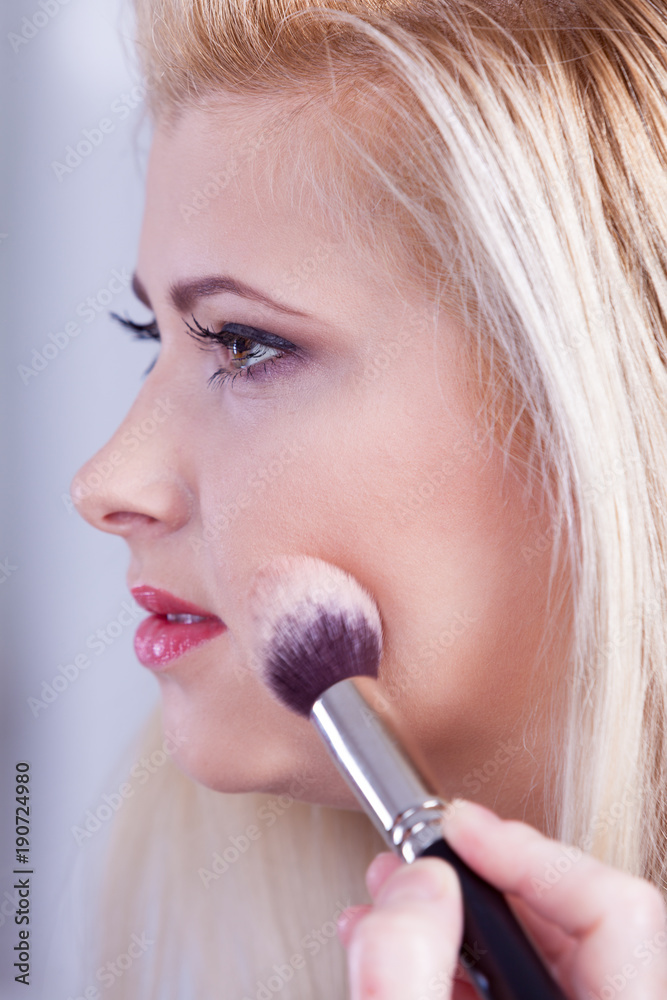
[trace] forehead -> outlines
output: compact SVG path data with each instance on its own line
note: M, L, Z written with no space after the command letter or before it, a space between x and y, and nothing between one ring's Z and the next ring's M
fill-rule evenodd
M148 165L145 211L136 270L154 309L170 305L169 285L204 276L225 274L262 291L285 306L320 317L323 327L336 328L347 321L354 330L365 315L369 321L397 278L387 273L378 259L350 241L320 213L304 182L303 161L290 153L283 128L271 108L248 105L244 114L238 103L210 111L187 109L173 127L157 124ZM313 169L327 168L319 161Z
M209 225L219 225L225 216L232 220L237 209L242 209L245 214L255 214L270 207L274 216L286 210L288 193L284 184L277 187L272 182L277 134L269 116L250 106L246 115L242 118L236 105L227 108L223 103L214 113L191 108L183 111L175 125L156 124L147 171L146 214L149 225L172 231L182 223L185 232Z
M289 173L276 158L279 152L275 116L267 109L250 106L243 115L237 102L228 109L224 104L212 112L187 108L174 126L156 125L148 164L144 218L140 243L138 269L142 275L158 270L164 276L190 268L201 272L219 269L221 258L233 258L239 269L246 270L260 264L272 264L275 271L281 271L281 263L291 258L305 258L319 246L330 245L336 236L312 210L300 211L293 203Z
M211 109L186 108L174 124L157 122L148 164L145 209L136 270L155 305L167 283L200 274L229 273L308 313L321 311L323 291L331 290L339 314L346 309L339 292L342 286L353 304L356 285L362 299L405 284L405 269L388 268L363 236L345 231L340 222L341 212L316 196L311 179L319 186L325 171L335 187L343 183L330 156L325 128L310 135L315 141L301 144L307 128L315 129L318 118L309 116L310 127L294 116L295 108L236 96L228 103L223 99ZM406 296L422 298L411 281ZM379 220L374 220L374 230L379 233Z

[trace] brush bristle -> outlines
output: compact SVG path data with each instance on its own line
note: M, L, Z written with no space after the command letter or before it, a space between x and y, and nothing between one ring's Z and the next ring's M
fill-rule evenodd
M250 613L254 624L253 636L257 661L266 684L278 699L290 709L307 718L315 701L334 683L355 676L376 676L382 648L382 630L380 618L375 602L356 580L346 572L321 560L305 556L276 558L256 574L250 596Z

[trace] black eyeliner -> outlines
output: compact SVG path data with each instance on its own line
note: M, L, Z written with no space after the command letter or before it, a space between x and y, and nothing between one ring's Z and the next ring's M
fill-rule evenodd
M227 346L232 338L245 339L272 348L285 351L294 354L301 354L300 349L289 341L261 329L243 324L232 322L225 323L219 332L202 326L193 315L192 319L195 325L196 329L184 320L188 333L196 339L204 341L209 341Z
M283 350L297 355L301 353L300 349L290 342L267 331L254 327L229 321L218 331L203 327L193 315L193 320L197 329L194 329L184 320L188 333L196 339L218 343L228 347L231 337L249 340L271 348ZM155 319L142 324L136 322L126 317L122 317L114 312L109 312L109 316L118 322L136 336L137 339L160 339L159 330Z

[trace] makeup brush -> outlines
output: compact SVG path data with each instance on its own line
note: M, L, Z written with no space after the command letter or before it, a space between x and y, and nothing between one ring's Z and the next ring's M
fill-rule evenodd
M553 980L500 892L476 873L444 841L440 822L447 803L439 796L426 764L391 717L376 681L382 649L382 624L374 600L350 574L315 557L280 557L257 571L249 595L248 609L253 625L253 655L265 683L281 703L313 723L341 774L391 849L409 863L423 856L441 857L455 869L462 888L464 928L461 952L468 977L482 1000L565 1000L564 994ZM473 966L464 958L471 953L479 957Z

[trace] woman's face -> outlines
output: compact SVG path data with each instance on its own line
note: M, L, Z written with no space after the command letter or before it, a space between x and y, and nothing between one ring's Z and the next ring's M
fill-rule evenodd
M545 625L550 533L538 499L525 499L512 462L507 467L478 422L463 359L467 332L442 311L437 317L423 293L353 251L308 208L292 207L288 184L271 184L264 169L272 144L258 139L263 117L249 104L245 115L231 114L222 101L217 112L186 111L173 132L157 127L148 168L146 204L134 288L154 312L161 337L159 356L117 434L77 473L71 492L83 516L97 528L123 536L131 551L128 586L163 590L222 620L227 628L206 631L207 625L159 623L156 642L146 637L137 650L161 684L164 727L179 736L178 761L197 780L220 791L290 791L300 799L356 807L309 722L285 709L267 692L247 655L246 596L255 570L274 556L304 554L333 563L356 577L376 599L386 632L380 683L439 776L442 794L476 798L501 812L541 823L541 765L547 744L546 709L561 681L562 650L539 646ZM227 323L244 325L238 337L273 339L274 347L238 340L234 348L200 341L188 333L185 323L217 332ZM536 722L524 747L522 726L528 717ZM543 704L526 688L534 675ZM228 376L208 381L223 367Z

